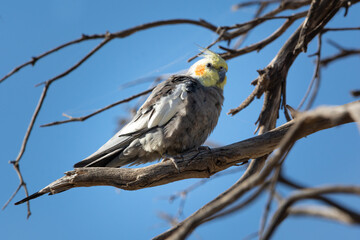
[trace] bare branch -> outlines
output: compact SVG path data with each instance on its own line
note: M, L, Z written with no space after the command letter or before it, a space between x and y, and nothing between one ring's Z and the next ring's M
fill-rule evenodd
M306 110L310 109L313 103L318 92L318 91L320 84L320 68L322 40L322 34L321 32L318 36L318 51L311 56L315 55L316 56L316 60L314 73L312 79L306 92L298 107L298 109L300 109L309 95L314 84L315 84L313 91L312 96L311 96L306 108L304 109Z
M331 31L347 31L360 30L360 27L346 27L342 28L325 28L320 32L325 33Z
M262 183L266 177L270 174L273 169L287 152L299 135L303 133L309 126L308 124L316 119L318 121L330 120L334 123L342 120L343 114L338 111L339 109L323 107L310 112L304 113L298 118L294 120L295 124L294 125L281 141L279 145L279 149L272 157L264 168L259 174L253 175L243 181L239 181L239 184L226 191L226 194L222 194L173 228L158 236L154 239L182 239L192 232L196 227L200 225L203 220L221 210L240 197L245 193L254 187ZM343 110L346 115L349 114L349 108L352 104L344 106ZM359 107L360 105L360 101L354 104ZM257 137L259 137L271 133L271 131Z
M293 194L281 203L279 207L273 216L262 238L261 239L267 240L271 237L274 232L281 222L285 219L288 214L287 210L295 203L300 200L306 199L310 198L314 196L318 196L322 194L335 193L355 194L360 195L360 186L328 186L326 187L312 188L308 189L304 189L298 192Z
M347 215L351 215L353 217L351 218L358 219L355 221L360 221L360 214L359 214L347 207L335 201L323 196L313 196L312 199L321 201L322 202L332 207L337 209ZM306 187L288 179L289 178L285 178L283 175L280 175L279 178L279 182L288 186L298 189L304 189L308 187Z
M247 199L240 203L228 209L213 216L208 218L203 221L204 223L207 222L211 221L215 219L221 218L235 213L254 201L255 200L259 197L268 184L270 182L265 182L265 183L258 187L258 189L250 196Z
M307 43L310 42L306 39L310 31L312 31L316 29L318 22L317 24L316 18L318 14L323 10L320 6L320 0L312 0L309 11L308 10L307 16L304 22L303 22L301 30L299 36L297 45L295 47L294 51L296 51L300 50L304 52L308 51L307 50Z
M265 39L259 42L243 48L241 49L236 50L227 48L222 46L220 46L221 49L227 51L226 53L221 54L222 57L227 60L253 51L258 51L272 42L282 35L296 20L305 16L306 16L307 11L306 11L290 16L284 24L278 29Z
M331 63L337 60L345 58L351 56L356 55L360 55L360 49L348 49L341 47L340 48L340 52L332 56L325 58L323 58L320 62L320 63L322 66L326 66ZM332 42L333 45L336 43Z
M12 164L18 176L20 181L19 185L15 191L3 207L4 210L7 206L15 196L17 194L21 187L23 187L26 195L27 197L29 196L27 187L23 177L20 170L20 165L19 163L24 153L31 133L35 122L38 115L40 111L47 93L50 84L46 83L43 89L43 90L30 122L28 128L26 132L19 152L17 157L14 161L10 161L10 164ZM28 210L27 217L29 218L31 214L30 208L30 204L28 202L27 205L27 212Z
M62 124L65 123L79 121L84 121L91 117L92 117L98 114L115 106L128 102L141 96L145 95L149 93L153 90L153 88L148 90L147 90L140 93L132 96L128 98L121 100L111 104L92 113L85 116L79 117L74 117L68 116L69 120L57 121L46 124L40 126L42 127L45 127Z
M235 11L241 8L248 7L248 6L257 5L267 4L278 3L282 1L280 0L259 0L255 1L249 1L240 3L232 6L232 10Z
M214 32L217 32L217 27L206 21L201 19L199 21L195 20L185 19L173 19L169 20L164 20L152 22L140 25L121 31L113 33L97 34L91 35L87 35L83 34L81 38L76 39L61 45L42 54L32 58L33 59L20 65L15 68L10 72L6 75L0 79L0 83L5 80L9 77L23 68L29 65L34 65L38 60L43 58L51 54L68 46L85 41L89 40L98 39L103 39L124 38L129 36L139 31L145 30L156 27L161 26L167 25L182 24L190 24L200 26L208 29ZM62 75L58 78L63 77Z
M265 226L267 221L271 206L271 204L275 194L275 190L276 186L280 173L281 169L281 165L278 165L275 170L274 173L275 174L271 177L269 189L269 196L267 202L265 206L265 210L262 218L261 221L259 233L260 238L265 228Z
M300 132L298 127L290 132L297 131L295 135L291 137L295 140L299 139L317 131L353 121L349 114L348 109L352 106L356 106L360 107L360 101L356 101L345 105L334 107L323 107L303 115L307 117L300 118L300 124L295 120L288 123L274 130L246 140L223 147L200 151L194 150L174 159L180 171L169 161L163 162L146 167L134 169L120 168L79 168L66 173L66 176L52 183L34 195L35 197L48 193L54 194L60 192L76 187L85 187L103 185L113 186L127 190L133 190L161 185L182 179L193 178L201 178L208 177L237 163L246 161L251 158L257 158L266 155L274 150L279 143L292 126L301 126ZM20 202L28 201L26 199Z
M304 206L300 207L292 207L288 209L287 214L293 216L309 216L322 218L324 219L336 221L345 224L360 224L360 219L358 218L354 218L354 216L338 209L339 208L320 206Z

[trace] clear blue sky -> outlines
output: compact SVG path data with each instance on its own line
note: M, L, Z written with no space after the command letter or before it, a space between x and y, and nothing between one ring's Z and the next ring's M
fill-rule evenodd
M81 123L74 123L46 128L38 128L42 124L62 119L62 112L75 116L81 116L147 88L149 83L121 90L121 84L141 78L176 72L190 67L186 60L198 52L198 45L206 46L216 38L215 34L199 27L187 25L178 25L143 31L125 39L117 39L109 44L73 73L53 84L36 123L21 163L21 167L30 192L34 192L60 177L76 162L91 154L114 134L118 118L127 116L127 109L137 103L119 106ZM247 21L254 15L254 7L232 13L231 6L239 1L125 1L22 1L2 0L0 4L0 75L4 75L16 66L45 51L86 34L113 32L151 21L175 18L205 19L216 25L229 25ZM169 203L166 197L198 181L193 179L153 188L130 192L108 187L79 188L53 196L45 196L31 202L32 217L26 221L26 205L17 206L11 205L0 213L0 239L7 239L123 239L149 239L168 229L169 225L157 216L158 211L176 214L179 201ZM34 68L27 67L0 85L0 111L1 115L0 134L0 203L4 204L18 185L18 178L8 161L16 157L25 132L42 90L33 86L60 73L72 65L99 42L89 41L65 49L38 62ZM312 135L298 142L285 163L285 173L297 180L313 186L336 183L360 184L359 134L354 123ZM257 70L265 67L299 23L299 20L284 36L258 53L252 53L229 61L228 83L225 90L225 103L219 124L209 139L221 145L229 144L253 136L254 126L263 101L258 100L234 117L227 116L226 112L244 100L252 90L251 81L257 77ZM343 104L354 100L349 94L350 90L359 88L358 68L360 59L353 57L327 67L323 73L321 87L315 106ZM189 239L239 239L257 231L266 198L262 197L247 210L223 220L203 225ZM276 232L275 239L359 239L360 229L317 219L289 218ZM316 41L309 46L308 54L301 54L288 75L288 104L296 107L303 96L313 73L313 59L306 56L316 51ZM234 174L212 180L189 194L184 211L186 217L229 187L238 179L242 171ZM358 26L360 18L360 4L351 8L346 19L340 14L329 25L335 27ZM332 38L344 46L359 47L360 32L336 33L325 34L325 39ZM283 20L277 20L266 24L251 34L245 45L261 40L277 28ZM360 206L359 197L336 197L352 206ZM330 55L337 51L326 44L323 49ZM24 195L22 189L15 199L20 200ZM284 122L282 115L279 124Z

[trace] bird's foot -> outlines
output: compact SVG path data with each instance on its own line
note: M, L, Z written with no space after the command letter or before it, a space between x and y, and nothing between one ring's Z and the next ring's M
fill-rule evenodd
M175 157L170 156L166 154L165 154L163 159L162 162L169 161L171 161L177 170L179 174L180 173L180 169L176 162L177 161L173 158Z

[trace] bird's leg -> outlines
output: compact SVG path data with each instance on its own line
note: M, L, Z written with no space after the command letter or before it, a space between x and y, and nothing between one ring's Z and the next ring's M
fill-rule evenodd
M178 173L180 173L180 169L177 164L175 159L173 159L175 158L167 154L165 154L164 153L162 162L169 161L171 161L175 167L178 171Z

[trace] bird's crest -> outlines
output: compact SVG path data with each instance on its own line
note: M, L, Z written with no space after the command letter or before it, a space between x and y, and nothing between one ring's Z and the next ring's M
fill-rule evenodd
M201 51L200 56L202 56L204 58L209 59L216 64L218 64L225 65L227 70L227 65L224 59L218 54L208 49L200 47L199 51L200 50Z

